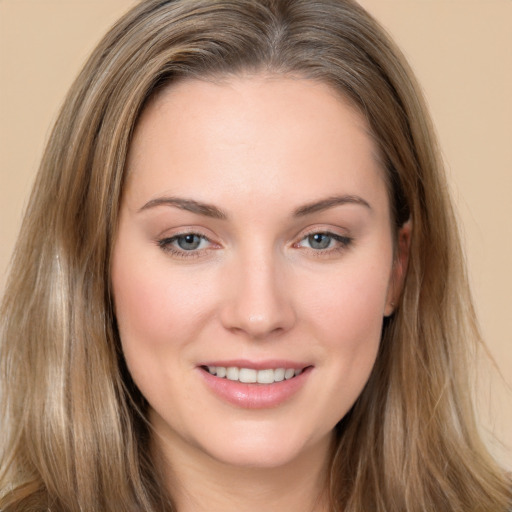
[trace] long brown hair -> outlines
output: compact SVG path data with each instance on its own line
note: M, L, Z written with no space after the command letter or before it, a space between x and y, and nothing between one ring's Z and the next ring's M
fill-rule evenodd
M145 104L160 88L184 77L205 78L250 71L299 76L328 83L352 102L368 120L387 178L396 226L412 218L413 234L404 292L395 314L385 321L380 351L372 375L356 404L338 426L329 484L331 510L347 512L376 511L505 511L512 501L510 482L488 455L478 436L470 397L467 361L479 340L458 234L432 127L419 89L405 59L374 20L353 0L146 0L137 5L111 29L93 53L68 94L46 148L15 251L1 311L0 381L2 416L0 479L0 510L105 511L170 511L174 507L147 453L150 430L144 418L144 402L127 373L120 351L110 288L110 259L124 177L126 157L134 127Z

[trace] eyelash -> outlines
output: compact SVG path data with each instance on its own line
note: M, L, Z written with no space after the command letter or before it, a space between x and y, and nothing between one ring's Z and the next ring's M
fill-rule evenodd
M190 231L179 233L175 235L158 240L157 241L157 245L165 252L182 259L189 258L195 258L200 257L203 253L212 248L207 248L190 250L180 249L174 246L173 243L179 239L188 236L196 236L201 239L200 244L204 241L212 243L209 238L201 233Z
M354 239L348 236L340 235L329 231L315 230L304 235L299 242L295 243L293 246L297 248L302 248L308 251L316 257L324 257L344 251L350 247L354 240ZM300 244L309 238L316 235L323 235L329 238L337 244L333 247L328 247L324 249L315 249L311 247L302 247Z
M316 257L321 257L344 251L349 248L353 241L353 238L341 235L328 231L317 230L305 234L299 242L293 244L293 248L301 248L310 252ZM173 244L178 240L187 236L196 236L201 239L200 243L205 242L213 243L207 236L197 232L189 231L187 232L179 233L170 237L157 240L157 245L165 252L182 259L189 258L196 258L202 256L204 252L211 250L211 247L199 249L194 249L188 250L176 248ZM316 235L324 235L337 243L336 247L329 247L322 249L315 249L311 247L305 247L299 244Z

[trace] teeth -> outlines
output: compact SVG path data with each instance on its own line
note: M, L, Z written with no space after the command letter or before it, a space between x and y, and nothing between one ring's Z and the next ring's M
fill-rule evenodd
M284 376L286 380L288 380L294 377L295 373L294 369L286 369L285 374Z
M274 382L275 380L275 371L271 369L266 369L268 370L259 370L257 373L257 382L263 384L270 384Z
M281 368L274 370L274 381L277 382L283 381L285 377L285 370L284 368Z
M290 379L301 374L303 370L302 369L282 368L257 370L248 368L209 366L207 368L209 373L220 378L227 378L228 380L237 381L244 383L250 383L271 384L275 382L279 382Z
M246 383L253 383L257 382L257 370L253 369L241 368L239 371L239 376L238 380L241 382Z
M226 370L226 377L228 380L232 380L234 381L239 379L239 369L236 367L228 367Z

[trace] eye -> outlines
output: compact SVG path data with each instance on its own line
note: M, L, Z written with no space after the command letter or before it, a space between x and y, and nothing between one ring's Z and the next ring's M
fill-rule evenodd
M158 240L158 246L162 248L165 251L181 256L187 256L205 249L209 248L211 244L210 240L205 236L198 233L194 233L184 233Z
M304 237L296 246L312 249L316 251L326 251L347 248L353 240L348 237L329 232L315 232L317 233L312 233Z
M333 241L332 237L326 233L315 233L306 237L307 242L311 248L321 250L329 248Z
M207 241L205 238L200 235L192 233L181 235L174 237L173 242L181 249L188 251L196 250L203 247Z

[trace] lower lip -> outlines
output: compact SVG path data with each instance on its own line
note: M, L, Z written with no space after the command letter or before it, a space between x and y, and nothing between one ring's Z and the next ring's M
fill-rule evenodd
M271 384L244 383L214 376L202 368L198 368L206 384L213 393L225 401L240 408L253 409L260 409L277 407L293 397L303 386L311 373L312 367L308 367L300 374L288 380L285 380Z

